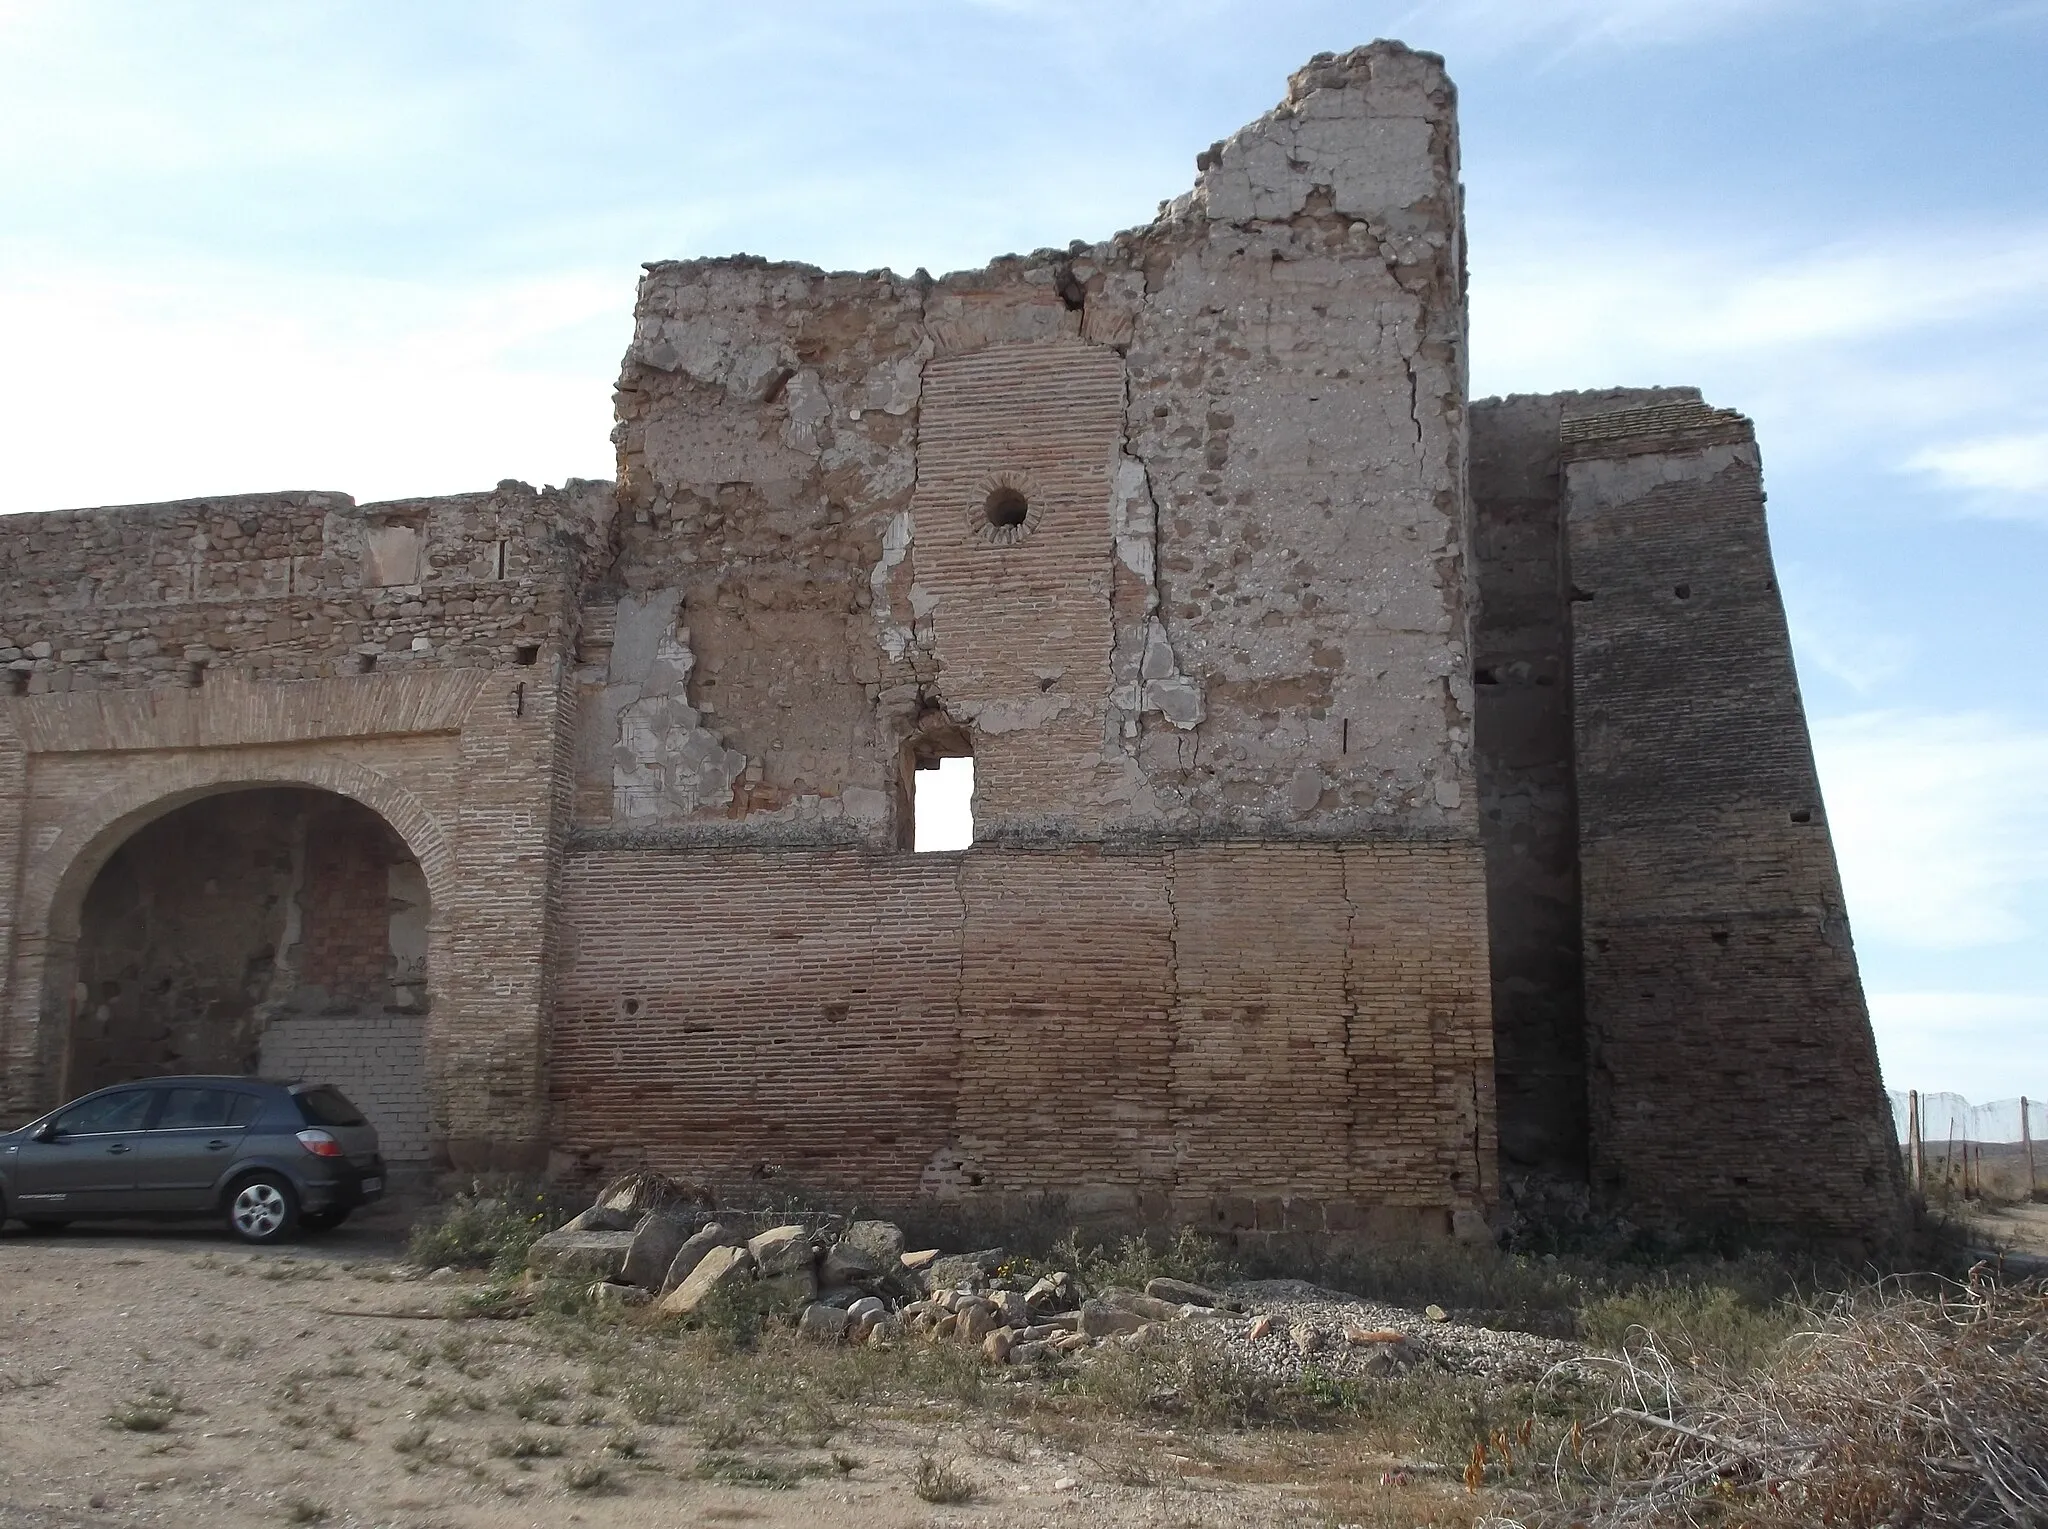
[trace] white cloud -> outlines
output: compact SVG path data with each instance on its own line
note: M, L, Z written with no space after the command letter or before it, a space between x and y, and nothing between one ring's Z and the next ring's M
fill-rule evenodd
M483 488L511 475L539 483L611 475L609 383L630 331L631 277L580 275L497 283L389 282L309 274L282 276L227 266L186 266L145 283L124 272L77 272L56 280L0 269L0 331L8 335L9 365L0 372L0 413L18 442L0 510L43 509L287 488L329 488L371 499Z
M1947 446L1923 448L1906 460L1907 468L1929 474L1946 486L1977 494L2011 496L2048 496L2048 432L1997 435L1967 440Z
M1820 720L1813 725L1814 745L1852 921L1859 941L1924 952L1983 948L2041 938L2048 907L2048 792L2048 726L1990 715L1884 711Z

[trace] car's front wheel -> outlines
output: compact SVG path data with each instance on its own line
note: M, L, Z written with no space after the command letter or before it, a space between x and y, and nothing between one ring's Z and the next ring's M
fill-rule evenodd
M296 1194L288 1181L278 1175L262 1174L240 1181L230 1192L227 1215L228 1229L242 1241L259 1244L275 1243L289 1238L298 1228L300 1221Z

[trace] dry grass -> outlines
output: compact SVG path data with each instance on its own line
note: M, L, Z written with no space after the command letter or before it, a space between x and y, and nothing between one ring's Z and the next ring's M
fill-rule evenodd
M1774 1361L1743 1378L1682 1367L1652 1340L1639 1343L1615 1364L1624 1401L1556 1460L1563 1500L1541 1521L1595 1526L1750 1526L1767 1529L1824 1524L1859 1529L1912 1525L1927 1529L2017 1529L2048 1524L2048 1290L2038 1284L2000 1287L1978 1277L1921 1294L1895 1283L1843 1301L1788 1344Z

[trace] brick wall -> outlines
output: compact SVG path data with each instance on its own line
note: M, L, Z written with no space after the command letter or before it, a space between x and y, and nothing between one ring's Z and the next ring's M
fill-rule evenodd
M1766 535L1758 456L1748 420L1691 401L1564 419L1564 497L1572 592L1573 682L1594 1186L1651 1218L1697 1225L1759 1226L1865 1246L1896 1234L1903 1210L1901 1177Z
M1491 1053L1485 982L1483 891L1476 852L1463 845L1209 846L1114 855L1092 848L889 857L856 851L572 855L564 877L564 942L554 1049L553 1138L564 1169L592 1176L635 1161L740 1187L764 1180L855 1184L878 1196L1026 1197L1057 1192L1102 1213L1185 1219L1239 1233L1448 1231L1453 1212L1481 1207L1493 1193Z
M273 1020L262 1033L257 1071L266 1078L328 1083L342 1090L378 1130L382 1154L392 1164L419 1165L430 1157L431 1115L425 1060L424 1022L419 1015L355 1013L336 1016L304 1015Z
M296 953L298 979L304 985L322 989L330 1002L385 1006L392 1001L390 865L406 852L386 825L370 813L338 801L333 810L318 813L306 824L304 849L303 922Z

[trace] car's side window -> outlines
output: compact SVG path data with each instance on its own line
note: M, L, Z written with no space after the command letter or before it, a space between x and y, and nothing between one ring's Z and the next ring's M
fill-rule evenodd
M262 1101L259 1097L250 1094L234 1093L227 1124L232 1127L245 1127L253 1121L261 1109Z
M157 1130L224 1128L234 1123L232 1118L237 1102L246 1097L224 1089L180 1087L168 1090L164 1106L155 1126Z
M148 1089L133 1089L119 1091L87 1100L55 1117L54 1124L59 1133L69 1136L143 1130L147 1123L156 1092Z

